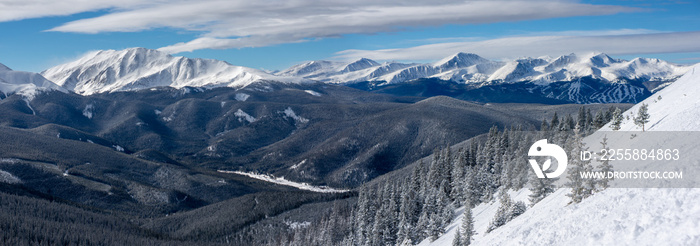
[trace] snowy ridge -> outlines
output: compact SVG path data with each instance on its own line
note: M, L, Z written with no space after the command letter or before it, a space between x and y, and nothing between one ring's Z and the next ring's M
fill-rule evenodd
M595 53L580 55L573 54L557 57L523 58L510 61L492 61L471 53L457 53L434 63L426 64L406 64L395 62L378 63L366 58L347 63L332 61L314 61L294 66L276 74L288 76L298 76L319 81L331 83L348 83L364 81L385 81L389 83L398 83L420 78L437 78L468 83L501 82L510 83L528 81L543 84L560 81L571 81L584 77L589 77L609 82L617 82L623 80L665 81L674 79L687 71L689 66L679 65L656 59L636 58L630 61L612 58L602 53Z
M272 75L260 70L232 65L222 61L207 59L193 59L182 57L175 57L163 52L141 48L131 48L123 50L105 50L92 52L75 61L60 65L41 72L44 76L67 89L83 95L107 92L136 90L161 86L168 86L176 88L188 87L202 87L206 88L219 87L242 87L258 81L276 81L292 83L302 83L304 79Z
M597 193L577 204L569 204L570 200L566 195L570 192L570 188L560 188L513 220L489 233L485 233L484 224L488 224L493 217L493 212L487 214L483 212L494 210L499 206L497 200L490 204L482 204L472 209L476 233L471 245L682 245L700 245L700 202L700 188L610 188ZM648 111L651 117L646 131L700 131L700 69L700 65L695 65L682 77L675 82L624 113L629 115L638 110L642 103L648 104ZM649 142L641 143L650 148L663 148L665 143L672 142L680 146L680 152L686 155L679 161L685 169L679 171L696 171L699 164L700 155L697 151L697 139L679 139L676 134L668 134L669 137L658 137ZM419 245L433 245L446 246L451 245L457 228L463 216L459 215L448 227L446 233L434 242L424 241ZM593 149L600 148L594 144L600 140L600 135L609 133L609 126L604 126L601 130L583 140ZM609 147L619 147L642 141L643 137L632 139L609 139ZM622 130L631 131L642 131L629 120L625 120L622 125ZM526 199L527 188L510 194L517 200ZM649 165L658 166L658 162L645 162L647 166L635 165L640 170L648 170ZM566 183L566 178L562 176L558 183ZM612 162L614 170L629 171L626 169L616 169L616 164ZM594 167L599 164L593 161Z
M43 76L37 73L18 71L14 71L2 64L0 64L0 90L4 95L5 97L11 94L19 94L29 101L31 101L38 93L55 90L67 93L68 91L43 77Z
M328 193L339 193L348 192L349 190L340 189L336 189L325 186L314 186L307 183L300 183L284 179L284 177L276 177L269 175L253 173L238 171L234 171L218 170L218 172L223 173L229 173L247 176L256 179L277 184L281 185L294 187L302 190L306 190L315 192Z

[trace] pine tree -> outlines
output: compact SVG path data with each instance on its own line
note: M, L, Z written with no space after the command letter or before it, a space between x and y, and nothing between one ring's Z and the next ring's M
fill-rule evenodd
M438 202L437 204L438 208L437 213L441 218L439 226L442 228L446 227L450 223L453 218L454 212L454 208L453 204L448 195L445 191L447 189L443 188L450 183L444 180L440 186L440 191L439 189L437 198Z
M486 232L490 232L495 229L507 223L510 217L509 213L513 202L509 195L508 195L506 190L501 190L500 195L499 202L500 200L500 205L493 219L489 225Z
M546 119L543 119L540 126L540 131L548 131L549 127L548 123L547 123Z
M516 201L518 202L513 203L510 208L509 213L508 221L509 221L522 214L526 211L527 207L524 202L520 201Z
M586 172L592 172L593 170L590 160L582 160L575 154L569 158L569 166L567 166L567 177L569 181L566 185L571 188L571 192L566 195L572 198L571 203L578 203L592 194L595 189L595 179L589 179L585 180L581 177L581 173ZM580 153L588 149L583 142L581 135L580 127L578 125L574 130L574 137L570 139L573 142L569 145L572 146L570 153Z
M456 206L461 206L460 202L464 199L463 194L464 196L464 190L463 192L464 186L465 175L466 159L466 151L461 148L457 154L457 158L453 162L451 173L452 173L452 189L451 194Z
M419 188L413 188L413 177L409 177L404 183L401 187L400 198L400 202L398 216L397 232L396 235L398 243L403 243L410 242L413 229L420 213L416 208L417 201L416 193ZM415 170L419 168L414 168ZM412 175L416 175L415 173Z
M583 127L581 128L584 129L585 129L587 118L585 109L582 105L579 109L577 116L577 124Z
M458 230L457 234L461 234L460 239L461 246L467 246L471 244L471 239L475 232L473 222L473 218L471 210L472 209L471 202L467 200L465 203L465 208L461 226Z
M612 118L610 126L614 131L617 131L621 129L621 125L623 118L622 111L618 108L617 108L613 111L612 116Z
M438 239L441 234L445 232L441 225L442 224L442 220L440 214L432 214L429 219L428 226L427 224L426 232L429 237L430 241L432 242Z
M606 121L605 120L605 116L603 112L604 111L598 111L595 116L593 121L593 125L596 129L600 129L601 127L605 125Z
M455 236L452 243L453 246L459 246L463 245L461 235L463 233L461 233L459 228L457 228L457 233L456 231Z
M551 121L550 126L553 129L551 130L556 130L555 128L559 126L560 122L557 112L554 112L554 114Z
M594 119L590 109L587 109L586 116L585 127L586 131L593 129L593 121Z
M612 166L611 164L610 166L610 161L607 157L601 161L603 162L599 165L600 171L601 172L602 172L607 176L608 173L613 171ZM607 189L609 186L608 182L614 179L613 178L612 176L610 179L604 178L598 181L601 190ZM609 153L609 149L607 141L607 136L604 136L603 140L601 142L601 146L602 150L605 150L605 153ZM599 155L605 154L603 153L599 153Z
M530 172L530 178L529 178L531 194L529 196L529 200L532 207L538 202L545 198L547 196L555 191L555 187L554 183L559 179L557 178L539 178L533 173L535 172Z
M614 112L617 108L618 107L610 106L606 112L605 111L604 116L605 122L609 122L612 121Z
M571 114L568 114L565 118L560 124L561 124L560 129L563 131L568 131L574 129L576 123L573 118Z
M428 233L427 234L428 228L429 223L430 225L430 214L426 212L422 212L420 217L416 226L416 229L414 233L414 238L415 236L416 240L412 240L412 242L420 242L420 240L427 237Z
M645 124L649 122L650 114L649 116L648 109L648 105L644 103L640 106L640 107L637 114L634 118L634 123L639 126L642 127L642 130L645 131Z

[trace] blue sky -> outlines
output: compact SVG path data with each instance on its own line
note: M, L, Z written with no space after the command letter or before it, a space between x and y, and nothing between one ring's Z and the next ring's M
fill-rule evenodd
M525 56L558 55L594 51L609 53L613 56L627 59L638 56L659 58L679 63L699 63L700 56L700 1L629 0L625 1L575 0L437 1L383 0L331 1L322 2L307 0L283 1L233 1L213 0L191 1L169 0L150 1L136 0L108 1L99 0L33 1L0 0L0 62L13 69L38 72L58 64L70 61L91 50L137 47L156 49L182 56L225 60L232 64L269 70L282 69L304 61L323 59L354 59L365 56L376 60L433 61L459 51L475 53L490 59L510 59Z

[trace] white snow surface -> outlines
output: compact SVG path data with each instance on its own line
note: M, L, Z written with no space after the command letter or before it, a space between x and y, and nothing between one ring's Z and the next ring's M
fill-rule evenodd
M239 122L241 122L244 120L250 123L252 123L256 121L256 119L252 116L248 114L240 109L238 109L235 113L234 111L234 115L238 117Z
M570 188L559 188L553 193L505 225L489 233L484 232L499 205L497 199L491 204L482 204L472 209L476 233L472 240L473 245L700 245L700 188L610 188L597 193L577 204L569 204L570 198L565 195L570 192ZM700 131L700 65L695 65L684 76L671 85L658 92L643 102L649 104L649 112L652 116L647 131ZM697 151L698 139L678 139L677 135L669 134L669 138L660 137L655 140L658 146L648 146L655 149L667 141L682 141L680 152L690 156L682 157L686 167L695 170L700 166L700 155ZM447 246L452 244L457 227L461 222L461 213L464 208L459 208L457 216L444 235L432 243L427 240L421 242L421 246L434 245ZM526 200L530 190L525 189L511 193L515 200ZM606 125L602 130L583 140L589 143L597 141L600 134L604 134L609 129ZM622 129L630 131L642 131L630 121L625 121ZM624 141L638 141L626 139L609 139L611 148ZM655 162L647 162L639 166L639 170L653 166ZM636 112L640 103L625 113ZM559 184L566 182L562 175ZM615 171L616 164L611 162Z
M294 119L296 121L302 123L307 123L310 121L307 119L297 115L292 109L290 106L283 111L286 117L290 117Z
M700 130L700 63L691 67L687 73L670 85L654 94L648 98L624 112L625 116L630 116L629 120L625 118L621 126L621 131L642 131L641 127L634 124L632 115L637 113L642 103L647 104L650 116L649 123L645 124L645 129L655 131L696 131ZM601 130L610 131L609 125L607 125Z
M312 90L303 90L307 93L314 96L319 97L323 94L320 93Z
M18 178L12 174L3 170L0 170L0 181L1 183L14 184L22 183L22 181Z
M467 83L500 82L512 83L526 81L532 81L539 84L545 84L558 81L569 81L588 76L610 82L616 82L624 79L629 80L641 79L653 81L664 81L674 79L688 71L688 66L675 64L652 58L637 58L629 60L614 59L603 53L573 54L557 57L522 58L510 61L492 61L471 53L458 53L433 63L421 64L407 64L396 62L379 63L365 58L352 62L326 61L313 61L293 66L286 70L278 72L277 75L292 76L299 76L314 80L331 83L349 83L363 81L385 81L389 83L398 83L420 78L437 78Z
M240 101L246 101L250 96L249 94L241 93L236 93L235 96L235 100Z
M222 87L234 87L239 88L258 81L275 81L291 83L302 83L305 79L272 75L260 70L232 65L226 62L210 59L193 59L182 57L175 57L163 52L142 48L130 48L123 50L106 50L91 52L74 61L53 67L42 72L44 76L67 89L83 95L107 92L136 90L161 86L167 86L176 88L189 87L201 87L205 88Z
M284 177L275 177L270 175L254 173L238 171L234 171L218 170L218 172L223 173L230 173L247 176L256 179L277 184L282 185L294 187L302 190L306 190L315 192L328 193L338 193L347 192L350 190L339 189L335 189L330 187L324 186L314 186L307 183L301 183L288 180L284 179Z
M37 73L18 71L14 71L2 64L0 64L0 92L5 94L3 95L18 94L24 97L30 101L39 93L47 91L57 90L66 93L68 91L45 78L41 75Z
M500 204L496 198L493 203L480 205L472 209L476 234L472 239L472 245L699 245L700 236L700 189L633 189L611 188L596 194L578 204L568 204L570 200L566 195L570 190L562 187L505 225L486 234L486 229L493 218ZM456 230L461 224L464 206L456 211L458 215L447 228L446 233L433 242L426 239L418 245L425 246L451 246ZM515 201L523 201L527 203L527 196L531 193L526 189L509 192Z

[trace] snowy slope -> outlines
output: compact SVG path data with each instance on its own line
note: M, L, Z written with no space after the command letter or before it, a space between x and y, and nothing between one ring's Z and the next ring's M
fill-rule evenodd
M68 91L48 80L38 73L19 71L14 71L2 64L0 64L0 91L5 96L12 94L18 94L23 96L30 101L39 93L43 91L58 90L56 91L66 92Z
M300 76L310 79L333 83L349 83L363 81L385 81L389 83L398 83L419 78L437 78L468 83L499 82L514 83L514 82L531 81L542 84L560 81L571 81L584 77L589 77L609 82L616 82L622 80L632 80L665 81L674 79L687 71L689 67L670 63L656 59L636 58L630 61L611 58L607 55L602 53L593 53L581 55L572 54L558 57L522 58L511 61L491 61L475 54L465 53L458 53L433 63L425 64L407 64L392 62L380 64L365 58L348 63L327 61L314 61L294 66L277 74L279 75ZM358 62L365 66L357 66ZM345 69L351 67L356 69Z
M107 50L92 52L75 61L54 67L42 72L44 76L65 88L80 94L87 95L96 93L134 90L162 86L181 88L186 86L211 88L212 87L242 87L257 81L268 80L299 83L304 79L275 76L259 70L238 66L231 65L225 62L211 59L193 59L182 57L174 57L160 51L141 48L130 48L123 50Z
M649 105L648 111L650 115L650 122L645 125L646 130L659 131L696 131L700 130L700 63L690 68L688 72L672 84L656 93L642 102ZM631 108L623 114L626 116L630 116L630 120L624 119L621 127L621 131L638 131L642 129L635 125L631 119L633 114L637 114L641 103ZM611 130L607 125L603 130Z
M473 209L477 234L473 239L473 245L700 245L700 188L610 188L585 199L580 204L568 204L570 200L566 195L571 189L560 188L518 217L490 233L485 233L486 227L499 205L497 201L492 204L480 205ZM686 74L676 82L657 93L645 101L649 106L651 117L649 131L700 131L700 80L700 65L696 65ZM610 139L610 146L622 146L631 142L641 141L650 148L663 148L664 144L673 143L686 155L680 161L685 175L691 174L700 167L700 153L697 152L698 140L693 137L679 138L678 135L661 133L653 141L630 139ZM446 233L434 242L424 241L419 245L450 245L461 220L461 214L453 222ZM592 147L601 134L611 134L606 127L602 130L584 140ZM528 189L510 193L516 200L525 200ZM637 166L641 171L652 166L658 166L658 162L645 162ZM624 122L623 130L641 131L631 122ZM613 167L620 171L626 170L613 162ZM625 113L636 112L639 104ZM699 187L696 180L691 178L690 183L695 182L693 187Z

